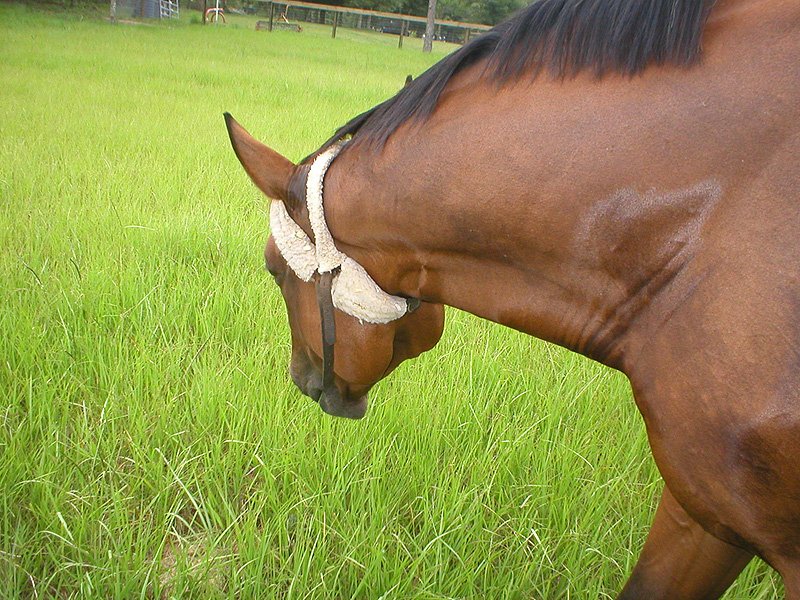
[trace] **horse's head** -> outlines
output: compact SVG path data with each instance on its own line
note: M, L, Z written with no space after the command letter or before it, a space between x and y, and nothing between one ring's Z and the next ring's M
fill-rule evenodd
M337 416L360 418L366 413L368 390L405 360L414 357L431 348L438 342L443 330L444 313L441 305L410 300L408 312L400 318L381 324L364 322L339 310L333 310L330 319L335 326L335 341L328 361L334 365L326 382L323 366L325 351L323 338L333 330L331 323L323 324L320 305L326 305L325 295L319 293L320 274L315 272L309 281L304 281L289 266L276 245L274 237L270 235L265 250L266 265L281 290L287 309L292 339L291 378L303 393L317 401L325 412ZM270 198L283 202L290 217L311 235L307 212L303 203L298 203L289 190L292 179L308 173L254 139L230 116L226 115L229 134L237 156L254 183Z

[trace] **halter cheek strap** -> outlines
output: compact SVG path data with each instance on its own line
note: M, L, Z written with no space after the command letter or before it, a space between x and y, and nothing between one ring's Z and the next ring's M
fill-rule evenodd
M330 398L331 393L336 393L334 385L334 347L336 339L336 332L334 314L334 309L331 296L331 285L333 276L331 272L321 273L315 285L322 329L323 376L322 380L323 392Z

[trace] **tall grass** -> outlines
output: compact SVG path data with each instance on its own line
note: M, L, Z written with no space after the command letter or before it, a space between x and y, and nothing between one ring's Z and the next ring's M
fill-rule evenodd
M661 485L625 377L563 350L450 310L445 337L434 351L404 366L373 391L369 417L360 423L331 419L298 393L288 379L289 338L282 300L263 270L261 252L267 233L266 203L247 180L229 147L221 115L228 109L257 136L295 160L310 152L346 119L386 97L436 59L408 49L397 51L391 38L340 31L335 41L324 28L309 27L301 34L255 32L245 19L226 27L174 26L113 26L98 20L2 3L0 47L0 248L0 598L610 598L622 585L642 545ZM728 598L773 598L781 591L777 577L762 565L753 565L730 592Z

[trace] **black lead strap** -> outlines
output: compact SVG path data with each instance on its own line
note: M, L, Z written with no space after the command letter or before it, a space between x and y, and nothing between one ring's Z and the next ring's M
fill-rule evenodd
M323 375L322 382L324 391L329 391L334 384L334 346L336 339L334 308L332 300L332 283L334 272L319 273L316 283L316 290L317 300L320 312L322 333L322 345Z

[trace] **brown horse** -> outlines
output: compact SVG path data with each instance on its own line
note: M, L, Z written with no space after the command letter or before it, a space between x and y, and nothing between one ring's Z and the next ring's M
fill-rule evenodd
M712 598L720 596L755 554L782 573L788 598L800 600L800 71L800 1L788 0L541 0L444 59L390 99L346 124L322 150L340 139L352 138L324 175L324 218L339 251L361 264L385 293L421 301L421 306L388 323L369 323L330 307L331 273L321 268L307 282L298 277L270 237L265 256L287 304L293 344L291 374L299 388L333 414L362 417L369 388L403 361L433 347L442 333L444 303L567 347L627 374L666 487L642 553L621 598ZM282 201L292 220L316 240L305 202L311 159L295 165L253 139L229 117L231 143L249 175L268 197Z

